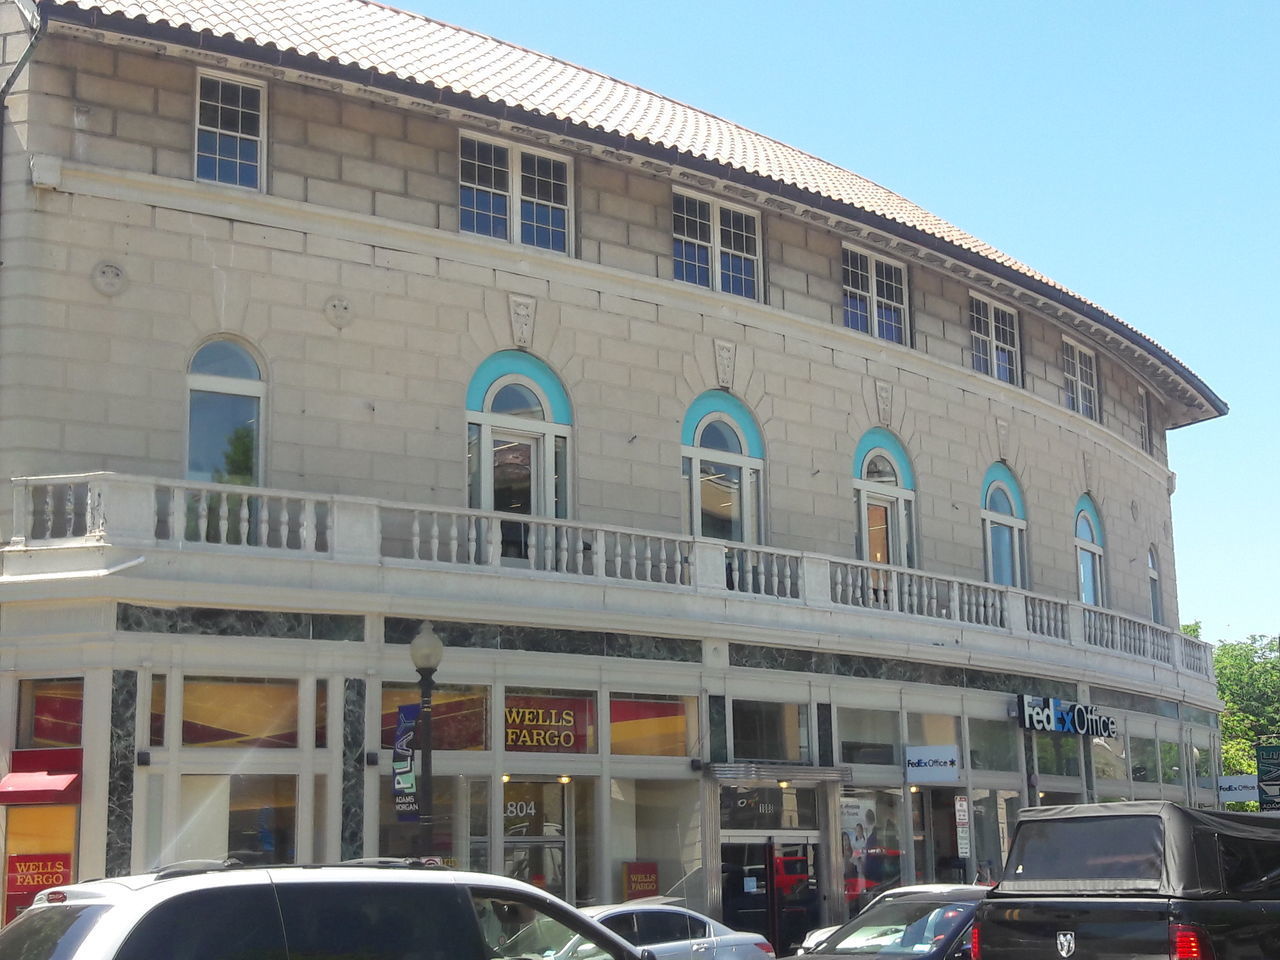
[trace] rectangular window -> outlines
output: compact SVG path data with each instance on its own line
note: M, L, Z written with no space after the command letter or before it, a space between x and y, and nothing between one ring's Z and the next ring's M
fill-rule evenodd
M969 298L969 313L971 337L971 365L974 370L1013 385L1018 385L1020 381L1020 362L1018 338L1018 318L1016 313L984 298L971 294Z
M613 693L610 697L610 731L611 753L617 755L670 756L689 756L695 753L698 724L697 698L674 695Z
M244 774L198 775L186 774L181 777L179 791L179 813L182 829L176 839L176 859L223 859L231 855L246 865L293 863L295 857L297 777L283 774Z
M1139 388L1138 417L1139 421L1138 425L1140 446L1143 451L1149 455L1154 454L1154 436L1151 398L1147 389Z
M433 750L485 750L489 748L489 687L445 684L435 684L432 693L432 722L431 741ZM383 682L381 696L381 747L390 750L394 745L398 721L398 708L404 704L420 709L421 697L419 684L415 682ZM416 727L410 745L412 749L419 749Z
M838 707L836 715L837 734L840 747L840 761L844 763L886 765L900 763L901 734L898 711Z
M732 707L733 752L735 760L754 760L793 763L810 763L808 705L744 700L734 700Z
M843 291L842 316L845 327L900 344L907 342L907 318L906 275L903 266L845 247L842 251L842 275Z
M214 75L200 74L196 132L196 179L238 186L256 190L261 188L262 154L263 150L264 92L262 86L237 81Z
M287 679L213 677L190 676L183 679L182 698L182 739L185 747L292 748L298 746L298 682Z
M25 680L19 681L19 716L17 748L80 747L83 710L83 679L79 678Z
M675 193L673 197L673 275L676 280L726 292L752 300L758 299L758 224L755 215L713 202ZM713 261L718 268L712 271Z
M1062 345L1062 361L1065 405L1069 409L1094 420L1101 420L1098 400L1098 383L1096 357L1094 353L1064 338Z
M523 245L564 253L568 251L569 215L569 169L566 161L521 149L464 136L460 142L459 191L459 225L461 231L506 240L516 240ZM511 209L517 202L519 216L518 231L513 238L511 227ZM513 169L519 165L518 189L513 177Z

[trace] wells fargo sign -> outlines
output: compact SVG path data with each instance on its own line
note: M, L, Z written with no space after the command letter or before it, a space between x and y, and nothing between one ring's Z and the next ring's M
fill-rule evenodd
M595 705L592 698L508 695L505 700L505 750L520 752L592 753L596 750L596 728Z
M628 900L659 895L657 862L623 862L622 867L622 881L623 899Z
M8 856L5 889L5 922L12 920L20 911L30 905L41 890L73 882L71 867L72 859L70 853L55 854L16 854Z

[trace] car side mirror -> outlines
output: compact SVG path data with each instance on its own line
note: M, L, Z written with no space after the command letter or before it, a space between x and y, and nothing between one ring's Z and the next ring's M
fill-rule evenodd
M656 956L653 950L649 948L642 948L640 951L640 960L657 960Z

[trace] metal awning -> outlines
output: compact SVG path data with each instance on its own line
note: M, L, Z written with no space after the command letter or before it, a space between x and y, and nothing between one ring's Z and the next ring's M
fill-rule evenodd
M743 763L717 763L709 765L712 780L721 781L774 781L785 780L794 783L819 782L831 782L844 783L851 782L850 772L847 766L828 767L794 764L783 764L763 762L747 762Z

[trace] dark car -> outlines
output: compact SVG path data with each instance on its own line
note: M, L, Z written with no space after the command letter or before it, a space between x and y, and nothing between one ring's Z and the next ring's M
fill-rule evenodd
M873 903L852 920L837 929L811 953L806 955L806 960L858 957L900 958L911 957L920 960L959 960L970 955L970 932L977 907L990 890L986 887L972 886L905 894Z

